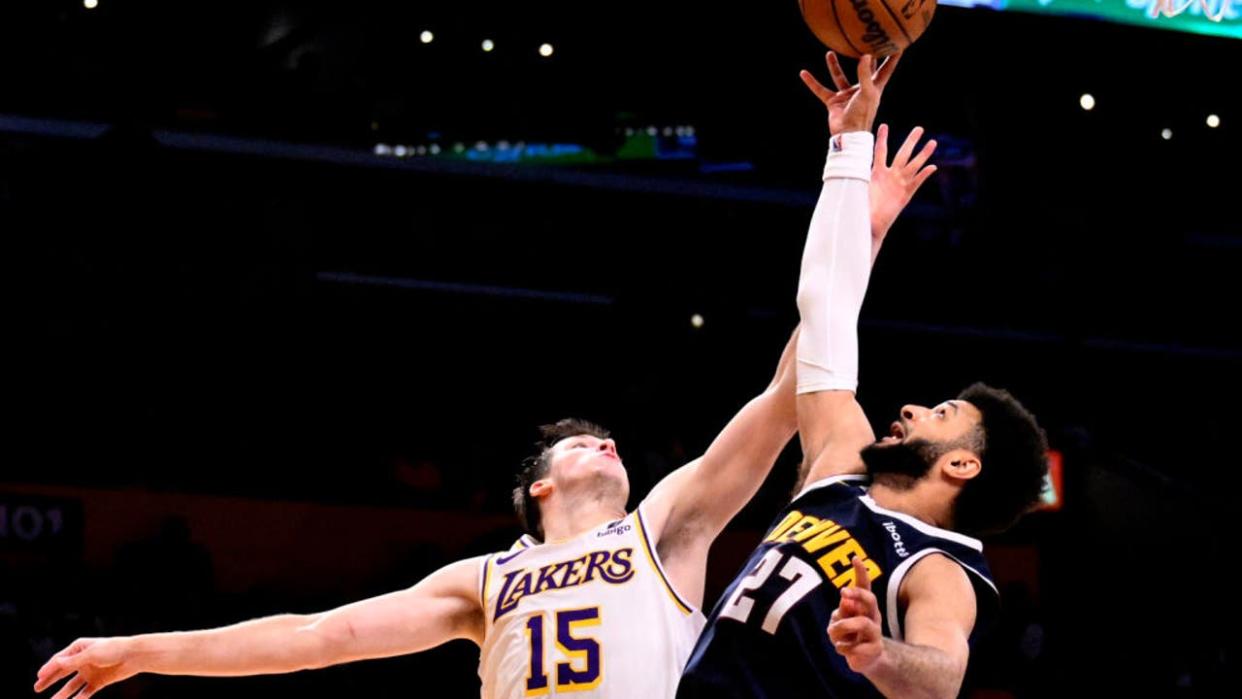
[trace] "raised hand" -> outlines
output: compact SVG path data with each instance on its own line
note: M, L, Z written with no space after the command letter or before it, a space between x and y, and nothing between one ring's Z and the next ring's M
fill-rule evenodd
M909 203L916 192L930 176L936 172L938 166L926 164L938 146L935 140L929 140L915 156L914 150L923 134L923 127L914 127L894 157L891 165L887 161L887 148L888 126L882 123L877 131L870 188L871 228L873 237L880 243L901 212Z
M890 55L876 70L874 57L869 54L862 57L859 63L859 84L850 85L835 53L829 50L825 59L836 91L825 87L807 70L800 71L800 77L809 90L824 104L828 111L830 133L834 135L851 131L870 131L872 127L883 91L900 59L901 53Z
M841 603L833 613L827 630L834 647L846 660L852 670L863 674L875 665L883 655L884 649L880 615L876 598L871 589L870 577L860 558L856 557L852 560L855 576L854 585L840 589Z

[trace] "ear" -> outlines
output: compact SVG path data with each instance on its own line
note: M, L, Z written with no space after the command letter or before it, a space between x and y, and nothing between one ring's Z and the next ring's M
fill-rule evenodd
M977 454L967 449L955 449L939 457L938 466L942 474L949 478L962 481L970 480L978 476L982 467L981 462Z
M536 481L530 485L529 490L530 495L538 500L548 496L554 491L555 487L551 479L544 478Z

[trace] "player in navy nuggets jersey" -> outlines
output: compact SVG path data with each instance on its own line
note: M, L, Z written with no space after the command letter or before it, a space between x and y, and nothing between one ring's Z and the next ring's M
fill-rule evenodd
M884 439L877 441L857 401L857 318L869 279L871 249L868 222L872 150L884 168L884 144L875 145L870 131L882 91L897 60L892 57L876 72L871 56L861 58L858 85L850 87L834 54L827 58L836 91L825 88L804 71L802 78L827 107L832 138L821 195L804 250L798 296L802 327L797 348L798 423L804 455L802 482L807 484L772 524L766 536L716 606L693 651L678 690L677 697L954 697L960 689L971 646L996 609L996 594L976 535L1006 528L1038 500L1047 470L1045 437L1033 418L1010 394L978 383L933 408L906 405ZM952 275L938 288L915 290L908 299L912 306L933 302L939 294L974 293L969 275ZM911 159L915 143L907 139L893 165L918 171L925 165L931 144ZM908 367L919 366L912 350Z

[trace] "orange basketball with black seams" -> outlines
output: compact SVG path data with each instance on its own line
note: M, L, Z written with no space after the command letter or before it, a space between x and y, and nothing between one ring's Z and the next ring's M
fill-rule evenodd
M841 55L857 58L866 53L881 57L903 50L922 35L934 15L937 0L799 0L802 15L813 33L827 46Z

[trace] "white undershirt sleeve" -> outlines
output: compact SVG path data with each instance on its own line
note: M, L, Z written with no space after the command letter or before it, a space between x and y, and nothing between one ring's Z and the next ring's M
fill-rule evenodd
M872 244L870 231L869 188L874 138L869 132L849 132L833 137L823 176L824 185L812 218L802 260L797 300L802 323L797 346L797 394L831 390L856 391L858 379L858 317L870 277Z

